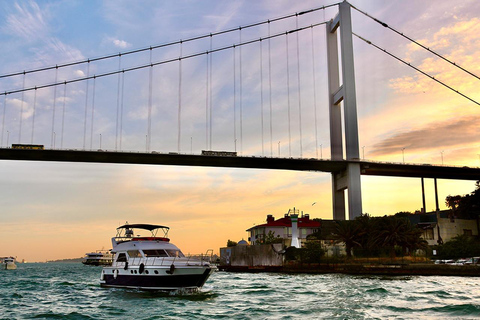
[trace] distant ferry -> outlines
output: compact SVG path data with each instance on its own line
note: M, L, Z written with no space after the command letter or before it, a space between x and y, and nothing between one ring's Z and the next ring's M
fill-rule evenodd
M101 265L111 265L113 260L113 256L109 251L105 250L98 250L95 252L86 253L85 257L82 262L83 264L88 265L98 266Z
M1 269L8 270L15 270L17 267L15 263L15 258L11 257L0 257L0 263Z
M12 144L12 149L22 149L39 150L44 150L44 145L30 144Z

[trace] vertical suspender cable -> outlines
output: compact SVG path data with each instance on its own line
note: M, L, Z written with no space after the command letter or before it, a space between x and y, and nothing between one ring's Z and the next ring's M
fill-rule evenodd
M182 87L182 42L180 39L180 47L179 68L179 75L178 96L178 143L177 148L178 152L180 152L181 132L181 109L182 103L181 99Z
M64 130L65 115L66 97L66 90L67 84L66 81L64 85L63 102L62 119L61 136L61 147L59 148L63 149Z
M317 114L317 107L316 86L316 77L315 58L314 41L313 28L311 28L311 35L312 55L312 64L313 70L312 74L313 84L313 92L314 112L315 133L315 143L316 157L318 160L318 135Z
M93 140L94 122L95 103L96 84L96 77L94 76L93 80L93 84L92 101L92 106L91 125L91 133L90 146L90 150L92 150L93 146Z
M1 145L3 146L4 127L5 120L6 108L7 104L6 101L7 93L5 93L4 98L4 105L2 121L2 125L1 140Z
M24 91L22 91L21 104L20 114L19 123L19 138L18 143L21 143L22 124L23 116L24 97ZM23 77L23 89L25 89L25 79L26 75L24 70ZM56 83L56 78L55 81Z
M150 49L150 60L149 79L149 86L148 107L148 118L147 131L146 152L150 152L151 140L151 124L152 104L152 88L153 74L152 53L152 49Z
M206 77L205 86L206 84L205 91L205 117L206 115L205 122L205 136L206 140L205 141L206 145L205 149L207 150L209 149L208 144L208 137L209 117L209 51L207 51L206 54Z
M88 77L89 79L90 61L88 61L87 67L87 71L86 90L85 106L84 125L84 133L83 144L83 148L85 151L86 141L86 124L87 118L88 100L88 96L89 82Z
M32 125L31 140L31 144L33 144L34 135L35 121L36 104L37 96L37 89L35 89L34 94L33 108L32 121Z
M123 70L122 73L122 81L121 96L120 115L120 125L119 132L120 130L119 146L119 150L122 150L122 146L123 128L123 117L124 99L124 84L125 74Z
M286 49L287 79L287 95L288 115L288 126L289 146L289 157L291 157L291 128L290 107L290 82L289 61L289 49L288 36L288 32L285 33L286 43Z
M120 92L121 78L122 74L120 73L118 73L117 86L117 101L116 120L116 127L115 146L115 151L117 151L118 145L119 123L119 119L120 99ZM119 53L118 69L121 70L121 53Z
M237 150L237 144L236 146L237 141L237 137L236 118L236 48L234 44L233 46L233 93L234 95L233 100L233 104L234 110L233 115L234 125L233 123L234 139L234 147L235 153Z
M240 68L239 72L240 80L239 78L240 102L239 106L240 108L240 115L239 113L240 119L240 154L242 154L243 150L243 88L242 84L243 80L242 73L242 46L240 46L239 57L239 68ZM242 29L240 26L239 30L240 44L242 43Z
M268 35L269 37L268 42L268 46L269 66L269 96L270 126L270 156L273 157L273 126L272 121L273 123L272 112L272 91L271 70L271 49L270 28L270 21L268 21Z
M210 82L209 89L209 114L210 118L209 125L209 149L212 150L212 138L213 118L213 111L212 94L213 82L212 75L213 53L211 53L209 57L210 58L209 71L209 84ZM210 52L212 52L213 46L213 38L214 37L210 36Z
M296 32L297 52L297 67L298 87L298 96L299 116L299 123L300 143L300 157L303 157L303 153L302 134L302 119L301 115L302 111L301 98L301 89L300 68L299 47L299 32ZM298 15L296 15L296 29L298 29Z
M55 143L54 138L55 140L55 118L56 104L57 86L54 86L54 95L53 102L52 121L52 128L51 141L51 145L52 147ZM58 75L58 67L56 67L55 78L55 83L57 83Z
M262 156L266 155L265 154L264 149L264 109L263 88L263 50L262 41L260 38L260 80L261 86L260 90L261 108L261 127L262 135Z

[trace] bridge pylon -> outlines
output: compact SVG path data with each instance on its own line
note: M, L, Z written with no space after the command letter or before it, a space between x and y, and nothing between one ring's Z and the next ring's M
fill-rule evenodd
M339 4L339 12L336 17L329 22L326 29L327 39L328 79L329 101L330 132L331 160L360 160L359 155L358 129L356 99L352 32L351 13L351 5L345 1ZM332 173L333 214L333 218L337 220L345 220L346 216L345 190L348 190L348 216L350 220L362 214L360 163L349 163L344 171ZM342 84L340 86L340 72L339 55L341 59ZM342 131L342 101L345 127ZM340 28L339 41L337 41L337 32ZM340 56L339 53L338 42L340 42ZM345 140L345 151L343 144Z

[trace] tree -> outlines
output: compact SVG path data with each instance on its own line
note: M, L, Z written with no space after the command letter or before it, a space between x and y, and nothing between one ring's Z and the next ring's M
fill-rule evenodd
M472 237L464 235L460 235L447 242L442 245L436 247L437 253L437 257L441 259L454 259L471 257L476 256L480 256L480 242L476 240Z
M227 242L227 247L232 247L237 246L237 242L233 241L230 240L230 238Z
M461 196L462 195L456 195L454 196L450 195L446 197L446 205L452 209L452 213L458 218L471 219L478 219L480 215L480 180L475 183L475 190L469 194Z
M281 243L282 242L282 238L280 238L280 235L277 235L277 237L275 237L275 232L271 230L270 230L266 236L265 237L264 243L267 244Z
M345 245L345 247L347 258L352 258L352 250L355 246L359 246L361 245L359 241L362 234L359 225L356 220L343 220L341 221L337 221L336 231L333 235L337 243L342 241Z
M382 224L381 230L379 234L380 239L382 239L384 246L389 247L390 255L393 259L396 256L395 251L395 246L404 244L406 241L407 219L392 217L385 217Z

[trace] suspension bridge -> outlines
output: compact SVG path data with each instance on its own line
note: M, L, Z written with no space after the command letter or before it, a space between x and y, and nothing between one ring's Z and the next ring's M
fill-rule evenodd
M355 84L353 38L358 39L411 68L474 104L479 104L475 99L397 56L352 30L351 11L356 11L478 80L476 75L381 21L344 1L239 27L139 49L0 75L1 130L0 135L0 160L17 160L114 163L277 169L328 172L332 174L333 211L335 219L345 219L347 200L350 220L362 214L361 186L360 175L370 175L423 178L446 179L480 180L480 169L463 166L458 167L428 164L388 163L361 159L360 154ZM319 140L319 131L323 128L320 119L328 113L330 157L323 157L323 145ZM338 8L338 14L328 20L319 13L329 8ZM28 145L42 145L42 150L31 149ZM201 154L203 150L218 152ZM11 148L14 143L23 148ZM349 191L345 200L345 190Z

